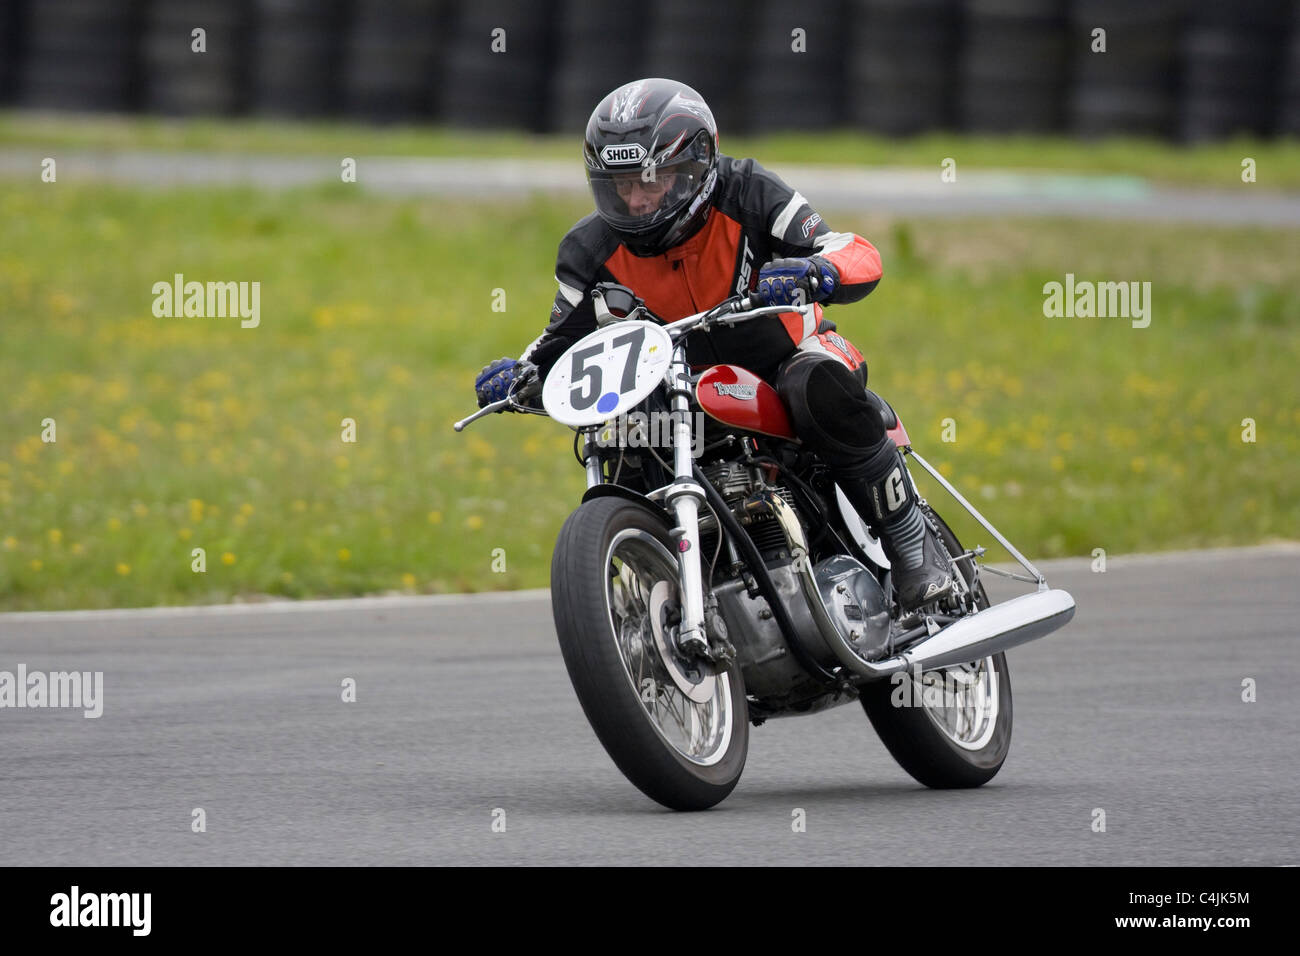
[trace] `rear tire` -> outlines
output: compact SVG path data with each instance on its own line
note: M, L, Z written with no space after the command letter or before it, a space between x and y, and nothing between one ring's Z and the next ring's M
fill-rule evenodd
M569 675L590 725L623 775L649 797L672 810L705 810L723 800L735 788L747 758L748 710L740 667L734 663L713 677L697 672L695 685L689 684L690 663L656 643L652 614L663 620L666 581L670 602L677 592L677 560L663 519L647 506L620 497L595 498L580 505L561 528L552 561L551 590L556 631ZM688 680L688 686L697 686L696 696L710 695L705 702L691 701L677 680Z
M998 773L1009 751L1013 717L1011 684L1005 654L1000 653L979 661L935 672L943 682L950 673L953 681L941 684L939 688L956 687L974 702L970 708L954 706L928 706L925 701L936 699L936 690L923 687L910 673L864 685L859 700L878 735L898 764L924 786L939 789L980 787ZM928 520L932 520L949 555L964 551L946 523L928 506L922 506ZM991 606L981 583L974 588L980 610ZM959 567L968 589L972 582L971 561L963 561Z

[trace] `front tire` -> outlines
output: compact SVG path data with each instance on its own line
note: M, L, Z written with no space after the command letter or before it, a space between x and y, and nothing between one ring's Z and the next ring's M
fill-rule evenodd
M584 502L569 517L560 531L552 561L551 588L555 625L566 668L590 725L621 772L648 797L674 810L702 810L714 806L732 792L743 770L748 746L748 714L741 669L735 664L713 676L675 653L675 645L663 638L679 583L672 539L660 516L646 506L623 498L603 497Z
M861 704L879 737L898 764L921 784L936 789L968 788L982 786L998 773L1009 752L1013 719L1011 683L1005 654L1000 653L975 662L926 673L922 679L938 676L938 687L924 685L908 673L865 685L860 693ZM924 506L926 519L932 521L951 556L963 551L953 532L931 508ZM958 567L968 590L972 585L979 610L991 606L982 584L974 582L969 560Z

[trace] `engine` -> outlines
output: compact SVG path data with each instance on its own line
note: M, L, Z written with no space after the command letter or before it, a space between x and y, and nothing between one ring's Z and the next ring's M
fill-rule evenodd
M763 468L736 461L730 461L703 466L701 471L733 510L766 561L790 558L787 538L773 514L746 514L742 507L743 501L761 490L772 490L793 508L795 504L794 496L787 486L770 483L766 478ZM706 511L701 514L701 541L703 554L711 555L716 547L718 528L713 516Z
M853 654L871 660L883 655L890 625L887 600L878 582L858 560L846 554L827 555L810 567L811 555L801 561L800 549L807 549L807 530L790 487L770 480L767 466L728 461L700 467L704 476L715 487L758 550L807 654L827 669L840 665L834 644L849 645ZM770 715L826 704L826 692L798 665L767 604L750 582L729 572L729 559L720 555L710 578L727 631L746 635L735 643L749 694L764 701ZM701 553L710 560L717 549L719 529L711 511L701 512Z

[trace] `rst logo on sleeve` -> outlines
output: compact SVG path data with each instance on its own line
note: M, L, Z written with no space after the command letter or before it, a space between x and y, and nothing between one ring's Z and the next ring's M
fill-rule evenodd
M646 150L642 145L635 143L630 144L614 145L605 146L601 153L602 160L608 165L639 164L646 155Z

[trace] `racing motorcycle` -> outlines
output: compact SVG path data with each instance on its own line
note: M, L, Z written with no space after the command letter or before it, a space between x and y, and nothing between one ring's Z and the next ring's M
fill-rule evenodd
M899 607L882 544L815 455L802 447L776 389L744 368L723 364L694 373L686 358L689 333L813 307L765 306L754 296L738 296L671 324L658 321L626 287L603 282L592 291L598 328L566 350L542 382L533 367L517 377L508 395L454 425L457 432L484 416L505 410L546 415L575 430L575 453L586 471L587 490L559 533L551 566L554 625L570 679L596 736L626 778L654 801L677 810L701 810L717 804L735 788L745 764L750 728L773 718L809 714L857 700L892 756L916 781L933 788L977 787L994 777L1009 753L1013 701L1005 650L1056 631L1072 619L1076 603L1066 591L1050 588L1042 574L932 466L914 450L902 422L886 402L868 390L893 441L1020 563L1027 576L980 563L985 548L965 549L934 508L917 492L924 518L936 533L956 574L951 595L907 614ZM1034 584L1036 591L992 605L980 578L988 571Z

